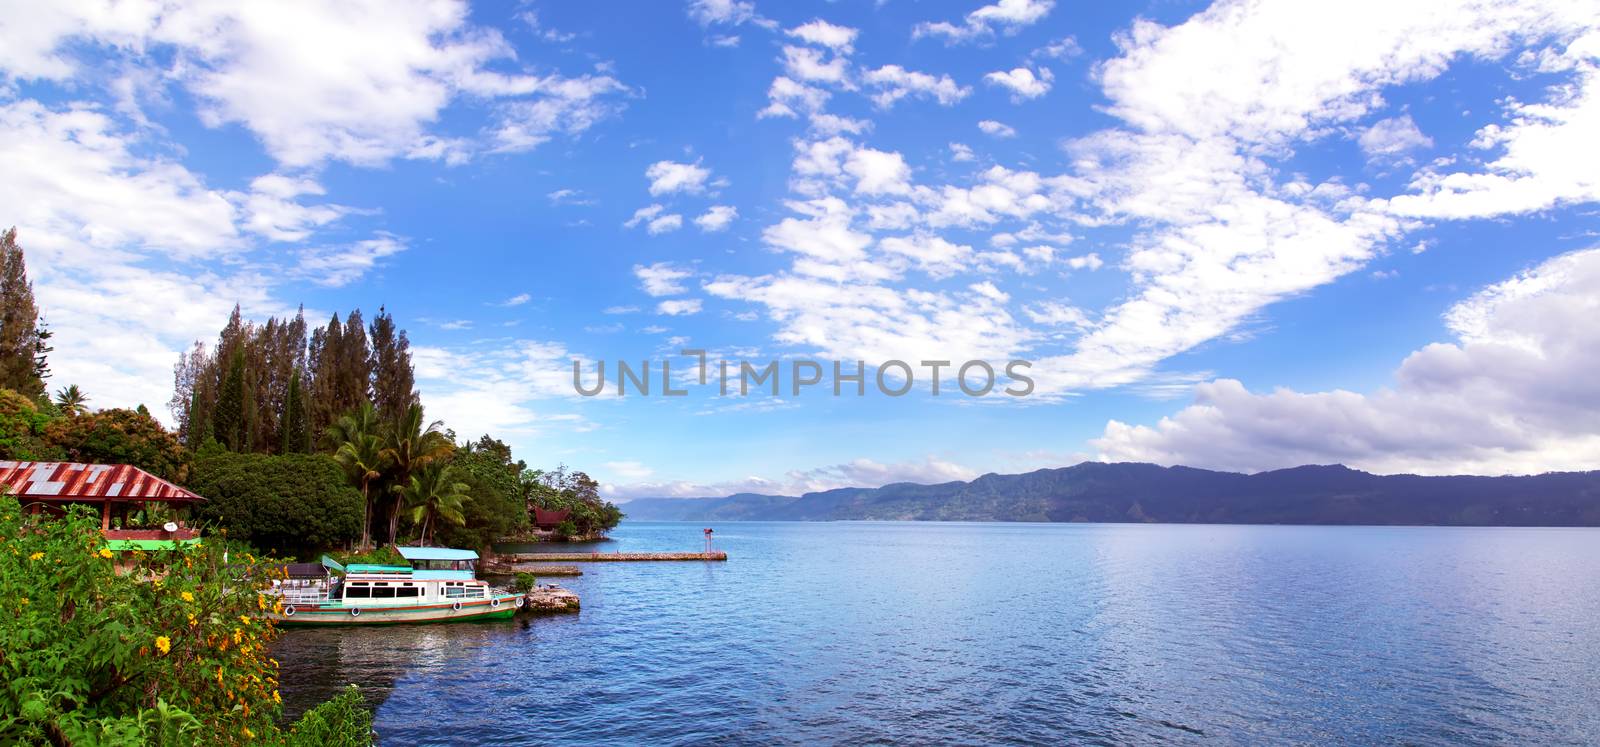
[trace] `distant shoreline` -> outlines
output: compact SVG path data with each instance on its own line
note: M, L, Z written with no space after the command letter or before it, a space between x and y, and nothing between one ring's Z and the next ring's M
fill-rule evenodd
M1013 475L988 474L970 481L933 484L895 483L876 488L846 488L788 496L745 493L719 497L685 498L638 498L619 506L633 520L700 521L900 521L1327 526L1600 527L1600 471L1552 473L1527 476L1450 476L1376 475L1338 465L1301 467L1251 474L1141 464L1087 462L1074 466Z

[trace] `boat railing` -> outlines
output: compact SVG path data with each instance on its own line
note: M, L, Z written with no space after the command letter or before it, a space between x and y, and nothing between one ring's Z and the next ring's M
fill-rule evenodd
M319 583L305 584L291 582L281 585L277 590L285 604L298 605L318 605L329 601L329 588L324 584Z

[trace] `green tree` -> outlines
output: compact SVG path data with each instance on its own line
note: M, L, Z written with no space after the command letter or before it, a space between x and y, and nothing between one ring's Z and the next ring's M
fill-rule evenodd
M280 453L309 453L311 449L311 441L307 411L299 373L295 371L290 378L281 420L280 433Z
M49 372L44 357L49 351L48 344L49 334L41 325L31 283L28 279L23 248L16 243L16 231L14 227L0 234L0 388L12 389L30 398L41 398L45 392L44 377Z
M88 411L87 404L89 399L75 383L57 391L55 397L55 404L65 415L72 416L83 414Z
M361 549L370 549L373 506L372 487L384 479L392 468L374 408L369 402L363 402L355 411L342 417L327 429L323 441L333 449L333 457L342 468L350 482L360 488L365 508L361 532Z
M119 408L112 408L80 416L53 420L46 426L44 438L70 460L89 463L130 464L164 479L181 482L188 476L189 455L176 438L148 413Z
M359 536L364 499L347 481L339 463L327 455L295 454L284 455L236 454L212 446L196 457L187 486L208 499L194 508L198 518L216 522L229 531L229 536L254 543L257 547L287 554L296 554L342 546Z
M242 347L236 347L230 356L228 368L222 382L216 405L212 414L213 434L216 440L231 451L240 451L244 448L246 428L245 395L246 383L245 356Z
M430 465L448 458L454 452L454 444L443 434L441 422L424 423L423 408L416 403L406 408L400 419L392 422L384 431L386 443L384 451L392 467L393 481L393 502L388 517L388 537L390 542L398 542L399 519L401 514L404 488L409 485L411 477Z
M40 411L33 401L19 393L8 389L0 389L0 459L34 461L60 460L63 456L62 451L45 437L45 430L52 420L50 413Z
M382 419L387 422L398 421L405 415L406 409L419 403L414 386L414 374L406 332L397 330L392 317L382 306L370 325L371 358L370 363L372 400Z
M527 481L540 486L530 491L530 509L534 506L548 510L567 510L577 534L588 535L603 533L617 527L624 515L616 506L599 495L597 482L583 472L568 469L563 465L548 473L535 471L527 476Z
M431 544L431 528L442 522L447 522L460 526L465 525L464 505L472 500L467 483L457 481L454 471L448 464L431 463L412 474L402 493L405 505L409 511L412 522L419 527L419 545Z
M522 461L513 461L510 448L502 442L486 435L476 441L463 444L452 456L449 462L458 479L468 484L473 500L464 507L465 525L440 525L434 532L437 539L447 545L481 549L489 547L495 540L515 534L527 527L527 517L525 487L519 477L527 467Z

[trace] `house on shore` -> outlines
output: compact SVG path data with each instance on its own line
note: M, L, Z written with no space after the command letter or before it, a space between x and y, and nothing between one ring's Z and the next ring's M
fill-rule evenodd
M168 549L200 541L199 531L185 525L188 506L205 499L198 494L132 466L59 462L37 462L0 460L0 487L20 501L24 512L35 515L64 513L71 505L89 505L96 509L101 519L101 530L111 551Z

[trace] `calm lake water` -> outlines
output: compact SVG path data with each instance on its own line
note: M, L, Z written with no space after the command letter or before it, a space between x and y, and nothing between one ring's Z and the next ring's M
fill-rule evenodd
M494 623L288 632L277 647L286 701L296 712L354 681L377 703L376 726L384 744L475 744L1298 743L1600 744L1600 530L883 523L722 523L713 525L730 562L585 564L582 578L554 579L583 595L581 614ZM626 522L603 550L695 550L701 545L699 524Z

